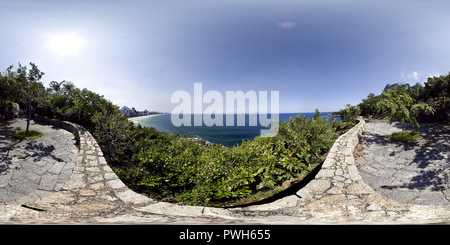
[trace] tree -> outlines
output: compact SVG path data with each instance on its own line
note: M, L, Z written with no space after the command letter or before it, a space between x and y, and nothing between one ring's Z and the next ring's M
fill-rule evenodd
M362 111L365 111L367 117L368 117L376 111L376 105L380 98L380 96L375 96L375 94L371 93L367 96L367 98L366 99L362 99L362 103L359 103L358 106Z
M85 88L82 91L78 88L73 88L70 95L74 106L70 108L70 112L73 116L72 121L73 119L75 123L79 123L87 129L92 131L95 126L92 121L92 117L99 112L104 113L107 115L114 115L120 113L119 107L115 105L110 101L104 98L104 96L91 91Z
M75 88L75 86L72 82L64 80L61 82L59 82L53 81L49 84L51 93L56 96L64 95L66 96L70 95L71 90L74 88Z
M415 85L410 87L409 91L408 91L410 95L413 99L417 101L421 101L425 102L425 88L420 84L422 83L417 82Z
M3 120L5 115L8 110L11 110L12 104L18 97L19 93L19 87L15 79L15 73L12 69L14 65L10 65L7 69L3 74L0 74L0 121L2 121Z
M49 84L49 88L47 88L47 95L45 101L45 106L42 111L40 111L43 115L66 121L70 121L72 115L74 104L72 100L72 89L76 88L72 82L63 80L62 82L53 81Z
M348 123L356 124L356 117L360 115L361 111L361 109L357 106L352 106L349 104L347 104L345 109L340 109L339 113L342 121Z
M18 67L15 79L18 83L20 87L20 91L19 95L21 100L26 104L26 109L28 113L27 119L27 123L25 136L29 136L28 135L29 126L31 118L35 111L38 104L44 101L45 88L41 82L39 81L45 73L40 71L34 63L30 63L32 68L28 72L26 66L21 66L20 61Z
M444 107L446 111L446 115L447 123L450 123L450 72L448 75L444 76L442 75L438 77L428 77L427 81L425 83L426 88L429 92L431 96L436 98L440 105L440 106Z
M382 109L390 109L390 123L398 119L403 123L402 134L402 138L406 122L411 123L416 130L420 127L416 119L420 110L423 110L426 114L433 113L433 115L435 111L432 107L425 103L415 104L415 100L410 96L408 92L410 88L409 84L405 84L396 89L392 89L386 92L383 92L381 100L377 104L377 108Z

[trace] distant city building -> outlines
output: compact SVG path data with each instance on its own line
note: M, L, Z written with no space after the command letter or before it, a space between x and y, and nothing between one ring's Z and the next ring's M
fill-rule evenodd
M130 110L130 108L126 106L124 106L119 110L121 110L121 114L127 117L133 117L149 115L156 114L167 114L165 113L164 113L156 111L148 111L147 109L143 111L136 111L136 110L133 106Z
M122 114L123 115L127 117L131 117L133 113L133 111L129 108L126 106L124 106L120 109Z

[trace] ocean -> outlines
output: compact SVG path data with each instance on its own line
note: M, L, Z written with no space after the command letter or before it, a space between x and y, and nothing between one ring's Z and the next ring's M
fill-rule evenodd
M189 138L203 140L210 143L221 144L224 146L229 147L240 145L243 140L252 140L261 133L261 129L267 129L259 124L259 119L257 126L249 126L249 115L246 114L245 126L226 126L226 114L223 114L224 126L211 126L209 127L204 124L201 126L174 126L172 123L170 114L162 114L160 115L156 115L138 120L133 123L135 123L145 127L152 127L161 132L166 132L170 134L178 134L181 136L185 135ZM279 120L286 122L288 122L290 117L295 117L299 113L279 113ZM312 118L315 113L301 113L307 118ZM237 125L237 113L233 116L235 121L234 125ZM320 116L325 116L333 112L323 112ZM194 125L194 115L191 115L191 125ZM340 121L339 116L336 120ZM267 118L271 118L269 114Z

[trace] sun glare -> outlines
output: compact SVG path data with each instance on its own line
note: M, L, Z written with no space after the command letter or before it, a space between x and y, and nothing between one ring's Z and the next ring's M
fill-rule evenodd
M50 37L50 43L46 47L57 52L57 53L61 55L76 54L80 52L81 47L83 43L82 39L73 34L68 34L64 35L54 35Z

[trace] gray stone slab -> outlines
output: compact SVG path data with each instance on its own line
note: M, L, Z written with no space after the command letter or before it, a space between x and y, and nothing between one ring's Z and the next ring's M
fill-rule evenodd
M19 193L11 191L10 188L1 188L0 191L0 203L4 203L8 202L13 201L22 197L24 195Z
M47 174L42 175L41 181L39 185L38 189L43 190L49 191L53 190L54 187L57 181L58 177L58 175L51 174L47 173Z
M446 187L444 183L439 183L423 180L425 181L414 181L409 183L408 186L411 189L424 190L431 191L435 191L445 189L445 187Z
M26 172L25 170L21 169L15 169L13 172L12 179L14 180L19 178L25 174Z
M5 175L0 175L0 187L5 187L7 186L9 181L11 180L12 174L9 174Z
M365 183L369 185L370 185L375 181L379 179L380 177L361 171L360 173L359 171L359 174L362 178Z
M66 163L71 161L73 160L69 158L68 155L69 154L62 154L54 156L58 159L58 161Z
M70 162L75 162L77 160L78 156L78 154L71 154L67 156L70 158Z
M39 160L40 161L33 162L33 164L41 167L45 166L48 162L47 161Z
M37 185L29 181L27 181L10 187L9 188L8 187L9 191L21 194L21 195L25 195L29 193L35 189L36 189Z
M402 163L397 163L396 161L392 161L391 163L391 161L387 163L386 166L387 168L398 169L404 168L406 166Z
M62 172L64 172L68 170L72 171L75 165L75 161L71 161L66 163L61 171Z
M40 166L37 166L33 164L23 161L20 161L19 163L24 170L28 172L30 172L38 168Z
M35 170L33 172L39 175L41 175L48 171L53 165L53 163L54 161L50 163L47 163L46 165Z
M367 160L373 160L373 159L375 156L373 152L366 150L364 150L364 158ZM366 148L368 148L367 146Z
M48 170L49 173L55 174L59 174L65 165L67 163L63 162L55 162L51 168L49 169Z
M374 148L379 148L373 151L373 152L375 156L375 158L378 157L384 157L386 153L385 149L380 146L376 147L378 146L374 145L369 147L376 149Z
M374 190L378 190L380 188L386 188L390 186L393 181L391 178L379 178L378 180L374 181L371 185L371 186Z
M373 160L369 159L368 159L365 164L366 165L370 166L371 165L375 163L377 163L377 161L376 161L372 159Z
M65 174L61 173L58 178L57 183L64 183L70 179L71 174Z
M446 190L442 190L442 192L444 195L445 196L450 199L450 189L444 189Z
M377 155L376 157L375 155L374 162L380 162L385 161L386 157L383 155Z
M9 185L12 186L25 183L29 182L30 181L26 179L22 176L14 180L12 178L9 182Z
M36 174L32 172L28 172L22 177L36 184L39 184L41 177L41 176Z
M64 183L57 182L54 187L53 190L55 191L59 191L64 187Z
M355 162L355 164L359 164L362 165L366 163L368 161L366 159L361 157L362 158L358 158Z
M373 163L375 164L371 164L370 167L374 168L379 170L385 168L385 166L378 163Z
M394 161L397 163L403 164L408 162L408 160L404 158L398 158Z
M410 163L406 165L405 166L404 170L411 171L415 171L417 172L425 169L425 166L418 164L414 162Z
M401 179L396 179L392 181L389 187L389 189L395 190L398 191L410 191L416 188L410 188L409 182L405 182ZM386 188L388 188L387 186Z
M383 168L385 169L381 169L373 173L373 175L383 178L387 178L386 179L390 178L394 175L396 174L397 170L389 168Z
M402 203L406 203L404 204L410 203L419 195L419 191L415 190L417 191L411 190L413 191L404 191L392 190L384 189L381 194L389 199Z
M377 172L378 171L377 169L370 166L371 165L366 164L366 165L361 166L361 170L365 172L373 174Z
M411 179L419 175L420 174L414 171L398 170L394 175L395 177L405 179Z
M415 153L412 151L404 151L400 153L399 156L399 157L410 160L415 158Z
M420 205L439 206L450 205L450 202L443 196L441 192L437 191L433 191L431 192L421 192L418 197L413 200L412 203L415 204Z
M34 190L36 191L33 191L27 195L23 196L22 197L18 199L18 202L25 203L33 202L43 198L51 194L53 192L38 190Z

